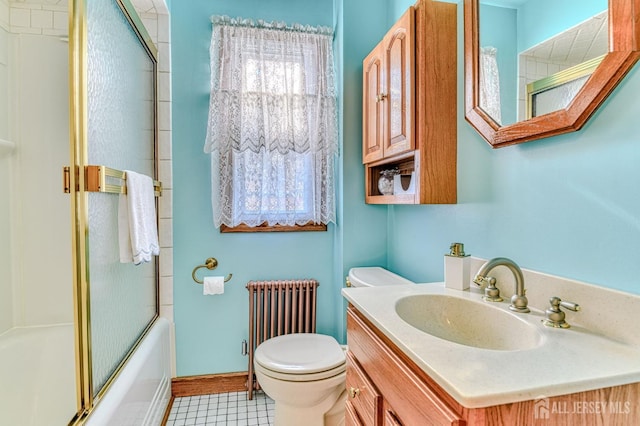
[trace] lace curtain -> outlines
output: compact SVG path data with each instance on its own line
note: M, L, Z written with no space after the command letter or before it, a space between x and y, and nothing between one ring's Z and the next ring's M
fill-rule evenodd
M480 107L488 114L499 124L501 124L500 84L498 67L497 62L497 49L494 47L482 47L480 55Z
M269 225L301 225L310 222L327 224L335 221L334 169L338 148L337 114L331 29L323 27L314 28L300 25L289 26L278 22L271 23L214 16L210 51L211 65L211 89L207 133L204 151L211 154L212 200L215 225L237 226L242 223L255 227L265 222Z

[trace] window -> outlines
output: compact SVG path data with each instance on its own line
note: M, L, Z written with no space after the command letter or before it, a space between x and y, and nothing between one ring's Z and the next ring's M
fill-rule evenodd
M215 226L231 227L298 226L309 224L326 224L335 221L334 169L337 152L337 121L331 31L325 28L288 27L283 24L235 20L225 17L214 17L211 47L211 95L205 152L211 154L212 201Z

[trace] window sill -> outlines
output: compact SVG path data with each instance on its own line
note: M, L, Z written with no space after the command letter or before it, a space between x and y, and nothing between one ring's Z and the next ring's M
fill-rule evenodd
M327 231L327 225L310 222L304 225L296 225L292 226L282 225L276 225L270 226L265 223L255 227L250 227L244 224L239 225L235 227L229 227L225 225L221 225L220 230L221 233L244 233L267 232L292 232Z

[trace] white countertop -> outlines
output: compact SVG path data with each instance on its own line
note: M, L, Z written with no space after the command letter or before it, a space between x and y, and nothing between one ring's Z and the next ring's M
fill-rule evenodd
M542 336L541 344L533 349L510 351L500 351L476 348L455 343L432 336L410 325L400 318L395 309L396 302L403 297L419 294L441 294L482 301L480 292L474 291L460 291L445 289L443 283L364 288L342 288L342 295L459 403L468 408L477 408L567 394L632 383L640 382L640 347L632 342L617 341L575 325L568 329L556 329L542 325L544 312L534 309L528 314L513 314L538 328ZM508 309L509 302L491 303L494 307L512 313ZM620 321L627 326L638 327L637 322Z

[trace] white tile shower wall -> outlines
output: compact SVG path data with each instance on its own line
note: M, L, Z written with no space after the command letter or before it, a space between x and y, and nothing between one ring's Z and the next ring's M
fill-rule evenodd
M0 0L0 27L6 31L10 31L10 27L9 20L10 20L9 3L7 0Z
M10 225L12 189L11 185L12 181L11 177L13 161L12 150L8 142L3 144L0 140L0 193L4 195L0 199L0 224L2 224L2 228L0 228L0 335L6 331L13 327L13 315L14 317L12 278L13 271L11 263L12 256L11 245L11 234L12 230Z
M158 50L158 178L163 184L163 194L159 201L159 236L161 249L159 270L160 274L160 315L173 323L173 264L172 205L173 198L172 194L171 115L171 106L170 27L170 17L164 0L133 0L132 2L150 36Z
M164 112L159 116L158 157L159 165L158 169L159 179L163 182L164 190L159 202L160 234L163 235L161 242L160 271L160 315L168 320L173 324L174 319L173 308L173 213L172 164L172 128L171 105L172 100L171 87L171 70L170 17L165 0L136 0L142 5L147 4L145 13L156 13L157 20L156 29L156 41L159 53L158 82L158 90L159 110ZM176 373L175 335L172 326L171 344L172 376L175 377Z
M159 14L157 29L158 33L159 63L158 86L159 108L159 133L158 137L159 151L159 175L164 185L165 190L160 205L160 222L161 232L164 236L161 241L161 249L166 254L161 259L161 263L166 263L161 272L161 284L166 288L161 288L161 307L163 316L173 322L173 238L172 233L173 229L172 204L173 199L172 178L172 149L171 84L171 72L170 61L171 53L169 27L169 14Z
M159 201L160 240L161 244L160 269L160 293L161 315L173 322L173 283L172 202L171 116L170 61L170 18L164 0L133 0L132 4L140 16L146 29L159 51L158 66L159 133L158 138L159 168L158 166L159 178L163 183L163 195ZM13 33L24 34L36 34L60 36L66 36L68 31L67 0L24 0L19 2L0 0L0 25L5 26Z
M155 5L153 0L135 0L135 7L139 14L143 14L147 13L152 14L158 14L158 10L156 10Z
M68 30L68 16L67 9L68 5L66 0L26 0L21 2L9 1L9 20L10 32L18 34L37 34L57 36L67 36Z
M16 158L15 181L13 186L17 195L12 213L11 225L16 237L12 264L16 268L14 298L15 325L31 326L35 325L73 322L73 300L71 287L64 284L72 281L70 244L67 250L61 250L69 241L71 230L69 197L61 191L59 180L51 178L59 176L63 166L69 163L68 88L68 44L56 38L38 34L22 33L11 35L13 50L10 57L12 76L10 80L15 95L12 113L11 126L15 128ZM38 258L38 266L34 267L33 260Z
M8 141L12 139L10 135L9 118L9 93L9 34L2 26L0 29L0 138Z
M4 16L8 17L8 6L4 1L0 0L0 137L0 191L3 195L0 199L0 233L0 334L13 327L13 302L11 255L11 228L10 224L11 192L11 175L14 156L12 146L13 142L9 139L8 116L9 109L8 98L8 34L6 30L8 26L2 24Z
M519 120L526 120L526 85L533 82L564 70L577 64L568 62L562 63L524 55L519 55L519 73L518 108L518 116Z
M14 191L13 188L15 164L15 141L12 136L10 125L10 87L9 83L10 69L10 38L9 29L10 9L8 0L0 0L0 140L0 166L0 191L3 195L0 200L0 224L5 227L0 231L0 335L14 326L14 276L16 272L12 265L12 253L13 227L11 222Z
M3 227L0 231L0 335L6 331L13 327L13 317L14 313L13 306L12 271L11 264L11 249L10 226ZM7 153L2 152L3 148L0 145L0 191L3 195L0 199L0 224L10 224L10 196L11 188L10 184L11 180L11 165L13 158Z
M172 180L171 133L171 92L170 83L171 79L170 56L170 17L164 0L132 0L132 4L140 15L144 25L158 49L159 54L158 63L158 97L159 103L158 168L159 178L163 183L163 195L159 201L159 214L161 251L160 260L160 314L173 323L173 254L172 231ZM14 1L0 0L0 26L12 34L37 34L67 37L68 25L67 0L30 0ZM0 33L0 91L2 86L2 46L4 34ZM3 106L0 104L0 114L3 114Z

